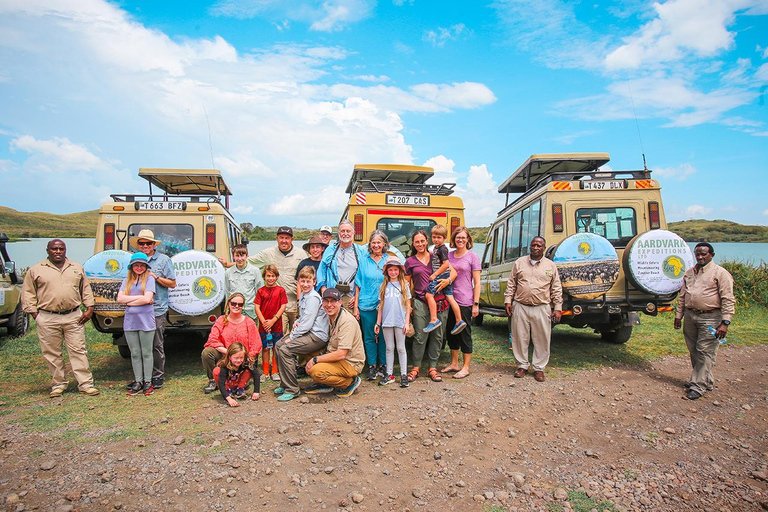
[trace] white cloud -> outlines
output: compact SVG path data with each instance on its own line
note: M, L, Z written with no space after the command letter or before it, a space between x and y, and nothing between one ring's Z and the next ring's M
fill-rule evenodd
M435 173L431 179L430 177L430 182L434 183L457 182L459 178L458 174L454 171L455 163L453 160L442 155L438 155L427 160L423 165L434 169Z
M690 164L686 163L673 167L657 167L653 169L653 172L656 176L664 178L673 179L677 181L683 181L697 172L695 167Z
M491 90L483 84L470 82L446 84L433 84L429 83L413 85L406 90L397 87L380 85L368 87L363 87L346 84L337 84L328 88L320 87L316 89L319 93L326 91L334 98L353 97L360 97L397 112L448 112L456 108L471 109L477 108L494 103L497 98Z
M112 165L90 152L84 145L72 143L69 139L62 137L54 137L49 140L38 140L28 134L14 139L10 143L11 152L23 151L31 155L24 166L38 171L53 172L64 172L72 170L81 171L101 171L113 168Z
M253 213L253 206L250 206L238 205L231 208L231 212L241 215L248 215Z
M21 171L21 166L15 162L11 160L2 159L0 162L0 173L13 173Z
M437 27L436 29L424 31L422 39L436 47L443 47L446 42L459 40L463 36L469 36L472 34L463 23L458 23L447 28L441 27Z
M230 158L223 156L214 157L215 167L232 176L246 176L271 177L277 177L276 173L253 155L251 150L239 151Z
M369 82L386 82L390 80L389 76L383 75L376 76L376 75L369 74L367 75L359 75L352 77L354 79Z
M290 22L310 23L310 30L323 31L335 31L343 29L346 25L357 22L369 17L375 5L374 0L220 0L211 9L211 13L215 15L245 19L260 17L272 20L284 29L289 28Z
M596 134L597 132L594 130L585 130L581 131L554 137L553 140L565 145L570 145L574 143L578 139Z
M274 215L296 215L298 211L303 216L308 216L320 214L335 214L340 215L343 211L348 201L348 197L345 191L345 187L337 186L326 186L311 195L307 195L300 193L284 196L269 206L269 212Z
M689 205L685 211L686 215L690 218L698 218L706 216L712 212L712 208L706 207L702 205Z
M767 209L763 211L763 215L766 216L768 216L768 209Z

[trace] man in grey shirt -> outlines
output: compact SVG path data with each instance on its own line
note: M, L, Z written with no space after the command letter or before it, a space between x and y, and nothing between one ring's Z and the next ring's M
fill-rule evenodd
M332 242L325 251L318 272L318 283L321 293L327 288L335 288L342 293L342 303L343 307L354 314L355 296L355 277L358 270L359 260L365 256L363 247L353 242L355 231L351 222L345 219L338 226L338 242Z

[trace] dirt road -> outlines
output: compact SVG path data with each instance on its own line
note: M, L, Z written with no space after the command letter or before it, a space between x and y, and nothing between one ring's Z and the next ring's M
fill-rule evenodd
M405 390L393 385L382 388L366 382L350 399L318 394L280 405L268 391L259 402L232 409L202 396L199 414L183 420L199 427L196 435L179 436L161 417L146 429L146 436L106 444L85 439L49 441L38 435L8 428L1 436L0 497L7 510L274 510L534 510L702 510L743 511L768 509L768 346L749 348L726 347L718 356L716 391L695 402L681 398L690 363L685 358L669 358L645 368L613 368L582 372L537 384L531 376L515 380L509 370L476 366L470 378L434 384L423 376Z

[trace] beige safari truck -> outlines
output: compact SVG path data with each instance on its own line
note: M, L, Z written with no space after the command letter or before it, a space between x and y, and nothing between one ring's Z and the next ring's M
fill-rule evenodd
M147 195L121 194L111 194L112 201L101 205L95 244L94 253L116 249L133 253L138 251L137 247L130 246L129 241L143 229L152 229L156 239L161 241L156 250L170 257L191 249L208 252L217 257L228 259L235 244L248 241L241 239L241 230L229 210L229 200L232 193L219 170L197 169L169 169L141 168L138 175L148 182L149 190ZM218 316L223 312L222 306L208 313L195 316L188 316L169 309L166 318L166 332L196 332L206 335ZM98 331L110 333L122 356L129 357L129 351L122 334L122 316L112 317L93 315L93 322Z
M507 280L516 259L528 255L531 239L537 235L546 238L548 258L568 239L576 234L591 239L576 245L576 251L587 255L596 241L601 241L614 256L609 270L582 270L584 282L594 287L591 294L570 293L564 288L563 323L579 328L589 327L602 335L603 340L615 343L626 343L631 336L633 325L639 324L639 314L656 315L658 311L670 310L676 293L649 293L627 276L628 263L624 253L636 237L652 230L665 230L666 226L659 183L651 177L651 170L619 171L600 168L611 160L608 153L572 153L568 154L536 154L527 159L497 190L506 196L506 204L490 228L482 261L480 315L477 320L482 323L482 315L506 316L504 309L504 296ZM568 271L556 261L561 277ZM681 268L673 268L676 277L682 278ZM671 258L672 262L681 267L679 258ZM510 194L519 194L511 203Z
M15 262L11 260L7 251L8 238L5 233L0 233L0 327L6 327L9 335L15 337L23 336L27 333L29 326L29 315L22 310L21 301L21 292L23 281L16 268Z
M434 168L421 166L386 164L360 164L355 166L346 190L349 200L341 219L348 219L353 223L355 230L355 243L367 243L369 234L376 229L383 231L387 236L391 245L407 256L410 250L411 235L418 230L424 230L428 235L433 226L440 224L446 227L450 236L454 229L464 224L464 205L462 199L454 195L455 183L432 184L427 182L434 174Z

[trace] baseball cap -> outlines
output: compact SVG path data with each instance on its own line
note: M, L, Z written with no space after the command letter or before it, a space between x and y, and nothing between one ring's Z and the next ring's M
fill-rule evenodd
M287 226L280 226L277 231L277 235L284 234L291 235L289 236L293 237L293 229Z
M331 226L329 225L323 225L320 229L319 231L322 232L327 232L331 234L333 234L333 231Z
M335 300L338 301L342 299L342 295L340 291L335 288L327 288L323 293L322 297L323 299L330 298Z

